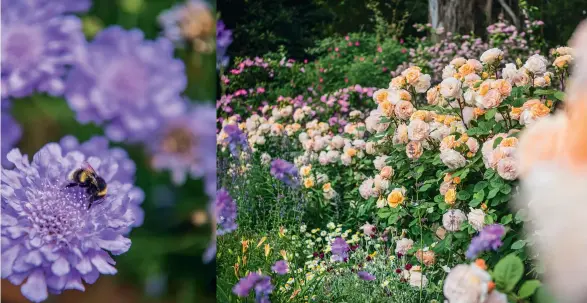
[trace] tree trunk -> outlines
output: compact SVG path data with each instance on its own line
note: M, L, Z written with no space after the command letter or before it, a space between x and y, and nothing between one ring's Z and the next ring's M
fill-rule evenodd
M474 31L474 5L475 1L467 0L429 0L429 13L431 24L436 29L443 27L444 32L449 32L463 34L467 34Z

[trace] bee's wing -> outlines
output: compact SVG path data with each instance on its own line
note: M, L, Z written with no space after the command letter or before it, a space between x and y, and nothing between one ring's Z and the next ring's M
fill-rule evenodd
M82 167L84 170L88 170L89 172L94 174L96 173L93 167L86 161L84 161L82 165Z

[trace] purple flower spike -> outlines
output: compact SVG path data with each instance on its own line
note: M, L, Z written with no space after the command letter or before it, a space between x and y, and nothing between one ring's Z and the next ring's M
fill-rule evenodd
M110 180L117 181L123 184L135 184L136 165L133 160L129 158L128 154L124 149L117 147L110 148L108 139L104 137L98 136L93 137L85 142L80 144L76 137L70 136L65 136L60 141L60 145L64 154L73 151L79 151L87 157L94 157L102 159L112 158L118 164L118 168ZM132 198L131 208L135 218L134 222L131 227L138 227L143 224L144 216L144 212L141 205L145 197L144 191L140 188L135 186L129 192ZM95 169L100 176L111 173L103 169Z
M70 106L76 113L76 119L81 123L94 123L105 126L105 134L113 141L141 142L151 140L152 134L159 129L165 120L179 115L185 111L186 104L180 95L187 83L183 61L173 58L173 46L169 40L162 38L155 41L147 41L140 30L125 30L117 26L112 26L100 32L91 43L89 43L82 54L81 62L72 69L66 80L66 98Z
M261 303L270 302L268 295L272 292L273 288L270 277L261 275L255 272L251 272L245 277L240 279L238 283L233 287L233 293L240 297L248 297L250 291L254 289L256 294L256 302Z
M341 237L338 237L332 242L331 247L331 251L333 255L332 259L335 261L344 261L347 257L348 259L348 252L350 248L347 242Z
M485 251L493 250L497 250L503 244L501 239L505 233L505 229L502 225L498 224L493 224L487 226L481 230L477 236L473 238L467 250L465 255L468 259L472 259L476 258L479 254Z
M217 193L216 200L215 213L216 221L219 227L216 233L218 235L223 235L231 232L237 229L236 219L237 217L237 206L235 202L230 195L225 189L220 189Z
M158 171L170 169L173 183L177 185L184 184L188 175L194 178L200 178L206 176L215 175L216 169L216 110L214 106L206 104L207 105L194 105L189 112L168 121L161 127L161 131L154 135L154 139L149 141L150 146L150 150L153 155L151 164Z
M232 42L232 31L228 30L222 20L218 20L216 28L216 48L217 64L217 68L222 67L226 67L229 61L229 57L226 54L228 48Z
M298 185L298 171L294 164L291 163L282 159L276 159L271 162L270 174L277 179L283 182L289 186L294 186Z
M373 275L365 271L360 271L356 274L358 275L360 279L367 281L372 281L376 279L377 278Z
M2 37L1 62L1 77L2 97L24 97L36 92L45 92L54 96L62 95L65 89L64 78L68 67L77 63L78 54L84 43L81 21L76 16L61 16L63 1L52 1L57 3L53 6L46 1L6 1L2 3L1 16Z
M15 119L11 116L9 112L10 108L10 101L3 99L1 108L1 155L2 159L1 163L2 167L7 168L12 168L13 165L6 157L9 151L13 149L20 139L22 135L22 130L20 126Z
M31 162L16 149L9 152L8 158L15 166L14 170L2 169L2 192L1 203L2 211L1 248L2 268L1 277L7 279L16 286L22 284L21 291L25 297L34 302L46 300L49 292L58 294L67 289L85 290L82 280L89 284L93 284L101 274L116 274L115 262L110 255L118 255L127 252L131 245L131 241L123 235L133 225L135 218L132 209L132 184L124 184L111 178L117 173L118 164L112 157L105 159L89 157L78 151L72 151L64 155L59 144L49 143L35 154ZM97 171L104 172L101 176L108 183L108 193L103 199L96 202L88 210L89 196L83 187L65 187L69 183L68 176L72 171L83 166L85 160Z
M275 263L272 267L272 271L280 275L284 275L288 272L289 268L288 269L288 264L285 260L281 260L276 262Z

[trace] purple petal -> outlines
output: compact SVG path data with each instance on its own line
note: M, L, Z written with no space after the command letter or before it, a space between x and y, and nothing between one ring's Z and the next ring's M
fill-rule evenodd
M40 269L33 272L28 278L25 284L22 285L21 290L22 294L28 299L34 302L40 302L46 300L48 296L47 287L44 274Z

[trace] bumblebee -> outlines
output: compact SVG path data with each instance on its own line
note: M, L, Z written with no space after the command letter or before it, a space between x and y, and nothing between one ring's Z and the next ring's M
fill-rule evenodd
M104 198L107 193L107 185L104 179L98 175L89 163L84 162L81 168L77 169L73 171L69 174L68 178L71 182L66 187L68 188L78 186L86 189L87 194L90 196L88 208L89 210L93 203Z

